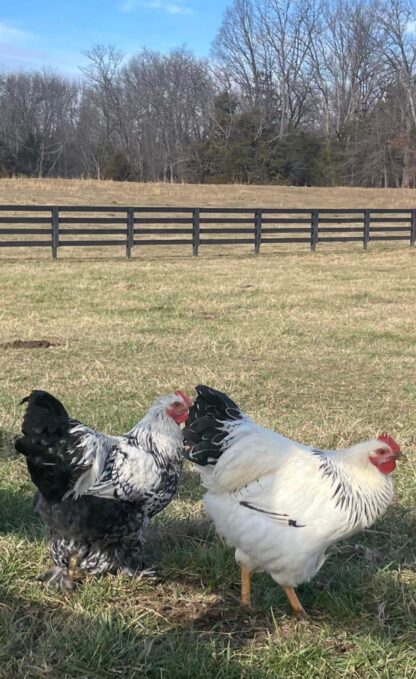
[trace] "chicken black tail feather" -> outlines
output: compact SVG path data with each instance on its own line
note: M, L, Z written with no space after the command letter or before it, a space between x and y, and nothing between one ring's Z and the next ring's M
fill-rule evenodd
M68 445L70 441L69 427L70 423L68 414L63 405L57 399L47 392L34 389L31 394L22 400L21 404L27 403L27 407L22 424L22 436L15 440L15 449L26 457L28 470L33 482L45 498L51 501L60 501L68 489L70 481L73 475L71 460L68 454Z
M67 428L69 419L68 414L61 402L46 391L34 390L30 395L22 399L21 404L28 403L22 426L22 431L25 436L33 438L35 440L42 440L43 444L53 443L56 438L59 437L63 429Z
M197 385L197 397L189 411L189 415L183 433L185 448L185 456L191 461L201 466L215 465L217 461L224 451L223 442L228 433L224 430L224 422L241 419L243 415L238 405L229 398L226 394L204 385Z

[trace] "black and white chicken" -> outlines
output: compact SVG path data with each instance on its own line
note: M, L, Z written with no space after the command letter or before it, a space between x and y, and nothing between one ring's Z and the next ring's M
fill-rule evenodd
M15 441L16 450L25 456L30 475L38 490L34 500L35 509L48 533L50 550L54 566L40 577L43 582L60 586L62 590L74 588L72 573L74 566L94 574L113 572L134 573L140 561L142 544L149 521L169 504L177 490L181 473L183 446L180 424L186 420L192 401L181 391L157 398L141 421L126 434L118 436L109 436L95 431L69 416L63 405L46 391L33 391L22 403L28 403L22 426L22 436Z
M265 571L284 589L295 615L299 617L305 615L294 588L312 578L325 562L327 550L332 544L370 526L383 515L393 498L392 472L401 453L398 444L389 436L383 435L345 449L326 451L300 444L255 423L225 394L205 386L198 386L196 398L184 430L186 456L194 463L207 490L204 499L206 510L213 521L219 534L235 549L235 557L241 568L242 595L241 604L250 606L250 572Z

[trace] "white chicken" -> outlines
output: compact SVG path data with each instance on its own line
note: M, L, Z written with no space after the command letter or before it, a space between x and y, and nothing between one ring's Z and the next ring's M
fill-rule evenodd
M397 443L386 434L341 450L325 451L300 444L254 423L227 395L200 384L196 389L198 396L190 410L184 433L186 457L195 464L207 491L204 496L205 507L218 532L235 551L235 558L241 569L241 604L250 607L250 572L266 571L285 591L294 614L299 617L306 615L294 589L300 584L311 580L325 562L327 549L334 543L370 526L383 515L393 498L392 472L401 453Z

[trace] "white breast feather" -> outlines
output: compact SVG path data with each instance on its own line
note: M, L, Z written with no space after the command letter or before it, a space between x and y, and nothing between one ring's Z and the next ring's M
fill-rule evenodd
M357 524L351 521L351 515L336 503L334 480L321 472L321 458L308 448L250 423L250 429L244 424L238 432L238 423L230 427L230 444L214 468L205 467L200 469L202 480L208 491L204 497L207 512L214 522L217 530L236 551L236 559L247 564L250 569L265 570L281 585L293 587L312 578L324 562L326 549L332 544L369 525L387 508L392 496L391 478L382 476L370 463L360 472L361 488L350 500L359 503L363 493L379 498L366 517L364 513ZM242 506L241 502L255 505L259 511ZM289 526L288 519L300 527ZM279 516L267 515L269 511Z

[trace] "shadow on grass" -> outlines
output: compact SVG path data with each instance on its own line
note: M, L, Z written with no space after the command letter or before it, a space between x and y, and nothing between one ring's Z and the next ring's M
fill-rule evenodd
M172 655L179 664L172 674L169 666L166 677L262 677L261 673L243 674L239 663L232 663L227 655L229 647L242 647L273 632L275 616L278 628L296 625L289 617L289 605L282 591L267 574L255 574L252 579L252 595L256 613L252 619L242 616L239 607L240 573L232 549L225 547L217 536L209 519L195 518L190 505L188 518L170 519L162 513L157 520L150 524L144 555L146 565L156 565L163 583L154 589L146 589L145 610L156 618L160 615L172 628L169 633L149 635L136 630L131 638L132 621L109 608L94 623L88 618L92 636L105 657L107 645L122 649L125 639L131 661L145 667L149 677L163 677L158 651L165 660ZM298 588L299 597L311 617L311 624L318 629L328 625L334 634L341 629L353 637L358 632L381 640L414 637L415 589L406 578L416 565L416 526L410 519L410 511L397 504L391 507L385 519L372 530L358 535L338 547L312 582ZM7 486L0 490L0 534L17 534L34 541L45 534L32 509L32 492ZM71 613L54 643L66 645L65 634L82 649L87 642L77 640L84 623ZM180 494L180 500L192 501L200 496L193 474L187 473ZM46 615L51 635L55 612L60 626L62 613L40 603L39 617ZM79 663L84 674L89 663L102 662L94 653L90 659L86 650ZM117 580L122 592L135 591L136 586L128 581ZM79 585L86 595L96 587L89 579ZM15 616L16 608L32 606L37 610L37 604L17 601L11 605ZM206 674L191 674L199 665L208 668ZM199 661L191 648L194 643L199 650ZM94 674L85 676L113 676L113 674ZM182 593L174 597L171 587ZM93 665L95 673L102 667Z
M298 588L299 597L314 624L324 623L347 629L354 634L358 628L381 638L411 635L416 639L414 616L416 609L416 592L412 575L416 566L415 527L409 519L409 511L399 506L391 507L388 517L372 531L356 535L350 540L337 546L313 581ZM215 534L209 521L197 521L189 518L187 522L179 521L158 527L148 543L147 555L160 565L161 574L168 581L173 581L185 588L196 587L203 591L214 593L227 603L229 615L233 616L238 609L240 592L240 571L234 560L234 551L224 546ZM274 615L278 618L290 614L290 608L282 589L266 574L253 574L252 579L252 598L256 613L261 618Z
M42 527L33 510L33 492L26 492L21 489L0 488L0 535L3 535L12 533L17 534L26 539L37 538L42 534Z
M299 623L285 616L261 612L252 617L245 615L235 606L217 596L198 597L198 592L186 586L181 597L159 585L154 589L133 587L127 610L123 610L117 595L118 584L113 582L114 587L100 592L100 601L90 601L90 611L87 599L71 601L65 597L49 595L40 600L38 596L11 593L8 587L0 584L0 622L3 641L0 651L0 676L22 679L28 677L50 677L64 679L90 679L115 677L153 679L241 679L268 679L287 675L275 673L272 657L279 657L279 666L287 664L291 677L310 676L314 662L317 672L323 655L336 665L341 657L363 644L377 654L395 655L384 646L396 642L411 646L412 623L397 625L397 611L386 609L386 619L371 624L368 619L335 618L331 615L314 617L308 622ZM324 676L342 676L328 673L329 667L326 662ZM370 676L357 670L357 677ZM299 667L297 675L293 674L294 666Z
M15 435L0 429L0 534L14 533L28 539L39 536L40 525L33 511L33 504L34 488L31 483L23 457L15 452L13 442L14 444ZM21 469L14 463L22 461Z
M377 525L377 529L357 535L345 543L340 543L311 583L298 587L298 594L305 608L313 618L344 624L346 620L358 617L369 620L369 627L380 622L386 604L404 624L411 623L415 608L415 591L404 594L408 587L402 576L405 571L414 572L416 565L416 527L409 517L409 512L399 506L391 507L387 519ZM238 611L240 588L240 571L234 560L234 551L223 544L216 534L210 521L189 515L186 519L157 520L150 524L143 554L145 566L155 566L164 582L173 582L186 589L212 593L228 602L228 609ZM16 534L30 541L45 537L45 530L32 510L32 494L10 489L0 489L0 535ZM252 593L254 604L260 615L269 615L272 609L277 615L288 614L290 610L287 600L280 587L266 574L254 574L252 578Z
M242 664L231 656L231 651L265 633L257 624L240 616L233 626L232 633L220 633L215 627L216 613L212 619L210 609L189 620L184 616L173 625L164 617L162 630L159 617L149 621L149 626L142 625L143 613L139 608L136 613L107 612L102 614L80 613L56 603L39 602L10 594L0 586L0 622L4 641L0 650L0 676L18 678L28 677L103 678L121 676L125 679L142 678L196 679L200 677L210 679L237 679L241 677L263 679L274 676L271 672Z
M411 586L392 577L389 571L356 555L344 563L340 555L333 556L331 569L326 566L320 573L322 582L329 580L329 590L316 583L300 588L300 596L311 617L309 622L299 623L288 616L288 605L280 590L269 577L260 575L253 578L254 616L247 616L238 608L239 575L230 550L225 550L219 541L210 542L203 538L207 525L189 521L187 533L181 522L173 522L154 534L151 544L159 543L152 554L166 553L160 568L165 581L154 585L113 577L85 580L71 597L24 585L20 592L13 581L13 572L0 578L0 635L3 640L0 650L0 676L22 679L28 677L71 679L90 678L197 679L269 679L287 675L274 672L275 662L293 672L294 658L301 664L297 676L309 676L313 663L318 668L322 652L330 664L351 651L369 646L378 653L395 653L390 644L409 645L415 642L414 614L408 605L412 596ZM357 677L369 676L358 671Z

